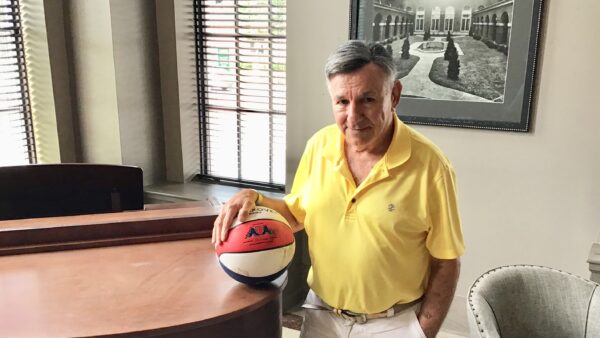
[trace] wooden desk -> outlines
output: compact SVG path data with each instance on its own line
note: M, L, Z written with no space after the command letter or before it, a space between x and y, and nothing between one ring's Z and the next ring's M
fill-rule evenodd
M67 250L55 243L49 246L35 246L37 251L51 251L22 254L6 254L11 248L4 242L5 255L0 258L0 337L49 337L110 335L196 337L224 338L281 337L281 289L285 281L285 277L266 287L252 288L238 283L226 275L219 266L209 238L193 238L182 240L172 240L138 244L104 241L105 247L93 241L95 248ZM0 236L11 231L36 228L40 223L14 221L11 225L0 221ZM149 217L146 211L121 214L123 224ZM116 217L114 213L96 216L101 224L113 224L117 221L105 222L107 217ZM45 219L46 225L52 224L65 230L56 219ZM68 227L74 226L71 222L76 215L61 220ZM198 235L201 229L211 225L204 222L198 225ZM183 210L180 214L194 214L192 210ZM156 220L161 215L152 214L150 220ZM162 214L170 214L176 209L167 209ZM164 220L164 227L169 227L169 220ZM24 235L11 237L23 240ZM146 241L142 231L140 236ZM23 248L22 241L17 246Z

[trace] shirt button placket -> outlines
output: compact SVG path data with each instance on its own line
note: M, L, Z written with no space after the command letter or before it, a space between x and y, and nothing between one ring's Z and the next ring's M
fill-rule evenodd
M357 199L356 197L352 197L347 206L345 218L348 221L352 222L347 224L353 224L354 221L356 216Z
M346 212L346 218L350 217L351 218L353 217L356 209L356 203L357 199L356 197L352 197L347 205Z

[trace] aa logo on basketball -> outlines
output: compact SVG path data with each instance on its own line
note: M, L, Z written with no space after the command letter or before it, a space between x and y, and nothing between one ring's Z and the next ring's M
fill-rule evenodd
M262 236L266 234L272 235L273 231L270 229L265 225L261 227L263 228L257 227L250 227L245 237L247 239L256 236Z

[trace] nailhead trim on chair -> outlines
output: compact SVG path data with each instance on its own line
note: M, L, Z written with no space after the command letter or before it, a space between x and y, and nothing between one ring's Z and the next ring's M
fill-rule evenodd
M512 268L519 268L523 267L543 269L550 270L564 274L569 275L586 282L597 285L599 284L594 282L573 274L560 270L548 267L543 266L531 265L527 265L523 264L521 265L508 265L495 268L488 271L481 275L473 284L470 288L468 298L469 307L475 316L475 320L482 337L485 338L484 331L480 325L479 315L473 303L472 299L474 290L481 281L482 280L493 273L503 269Z

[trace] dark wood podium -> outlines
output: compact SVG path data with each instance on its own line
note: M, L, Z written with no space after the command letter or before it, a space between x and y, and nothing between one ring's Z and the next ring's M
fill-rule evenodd
M209 236L216 209L189 206L176 208L80 216L59 217L0 222L0 337L65 337L98 336L248 338L281 337L281 292L285 282L285 276L271 284L256 289L238 283L226 275L219 266Z

